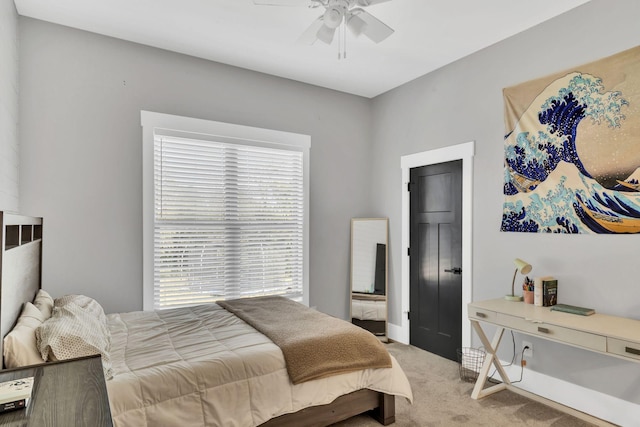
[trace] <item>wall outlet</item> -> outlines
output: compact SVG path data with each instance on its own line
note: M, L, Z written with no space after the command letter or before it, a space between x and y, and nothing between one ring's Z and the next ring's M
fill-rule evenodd
M530 342L526 341L522 341L522 349L520 349L524 351L522 355L523 358L529 358L529 359L533 357L533 344ZM527 347L529 347L525 350L524 349Z

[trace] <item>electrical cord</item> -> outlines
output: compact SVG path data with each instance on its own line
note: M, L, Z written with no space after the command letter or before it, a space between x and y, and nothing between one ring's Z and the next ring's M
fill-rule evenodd
M517 383L522 381L523 377L523 373L525 364L523 357L524 357L524 352L530 347L528 346L524 346L522 350L521 357L521 371L519 380L515 381L512 381L511 384Z
M523 377L523 373L525 364L524 357L524 353L530 346L524 346L522 350L520 358L521 363L521 371L519 380L510 382L512 384L517 383L522 381ZM501 366L505 367L513 365L516 360L515 344L515 340L514 335L512 330L511 332L513 350L512 348L513 356L511 362L507 364ZM487 379L488 382L496 384L503 382L493 377L498 369L494 369L494 370L491 374Z
M516 359L515 343L515 339L513 331L510 331L512 339L512 353L513 355L511 360L512 361L507 364L501 366L505 367L513 365ZM488 381L495 384L503 382L501 381L493 378L497 370L494 367L494 371L488 376L487 381Z

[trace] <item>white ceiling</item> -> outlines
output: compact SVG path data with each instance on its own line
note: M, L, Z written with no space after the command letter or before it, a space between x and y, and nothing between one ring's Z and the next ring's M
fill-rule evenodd
M395 33L378 45L364 37L356 38L347 32L346 59L338 59L338 45L336 39L331 46L318 42L310 46L295 41L320 14L322 10L305 7L306 1L300 0L301 7L257 6L250 0L14 0L18 14L38 19L207 59L366 97L373 97L587 2L582 0L395 0L367 7L367 11L394 29Z

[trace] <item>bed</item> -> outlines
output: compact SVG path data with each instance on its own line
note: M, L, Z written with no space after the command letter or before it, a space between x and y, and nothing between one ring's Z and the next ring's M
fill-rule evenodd
M369 412L383 425L395 422L395 395L412 400L411 387L396 360L390 355L391 368L365 368L332 375L319 375L294 384L285 361L286 352L228 308L213 305L148 312L116 313L104 316L110 337L109 352L103 355L103 363L108 360L113 377L106 382L115 426L164 425L298 426L325 426L364 412ZM8 334L13 335L24 309L42 295L41 283L42 219L0 212L2 238L0 296L0 332L4 341Z

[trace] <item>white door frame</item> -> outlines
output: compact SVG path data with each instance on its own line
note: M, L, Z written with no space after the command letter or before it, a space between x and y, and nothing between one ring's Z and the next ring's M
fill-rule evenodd
M410 281L409 258L405 249L410 247L410 199L407 187L410 180L410 169L412 168L458 160L463 160L462 173L462 312L462 347L471 347L472 330L467 315L467 305L472 299L472 192L473 158L475 151L475 141L409 155L401 156L402 178L402 277L401 325L392 325L391 331L395 332L390 338L409 345L410 337L409 321L407 314L410 309Z

